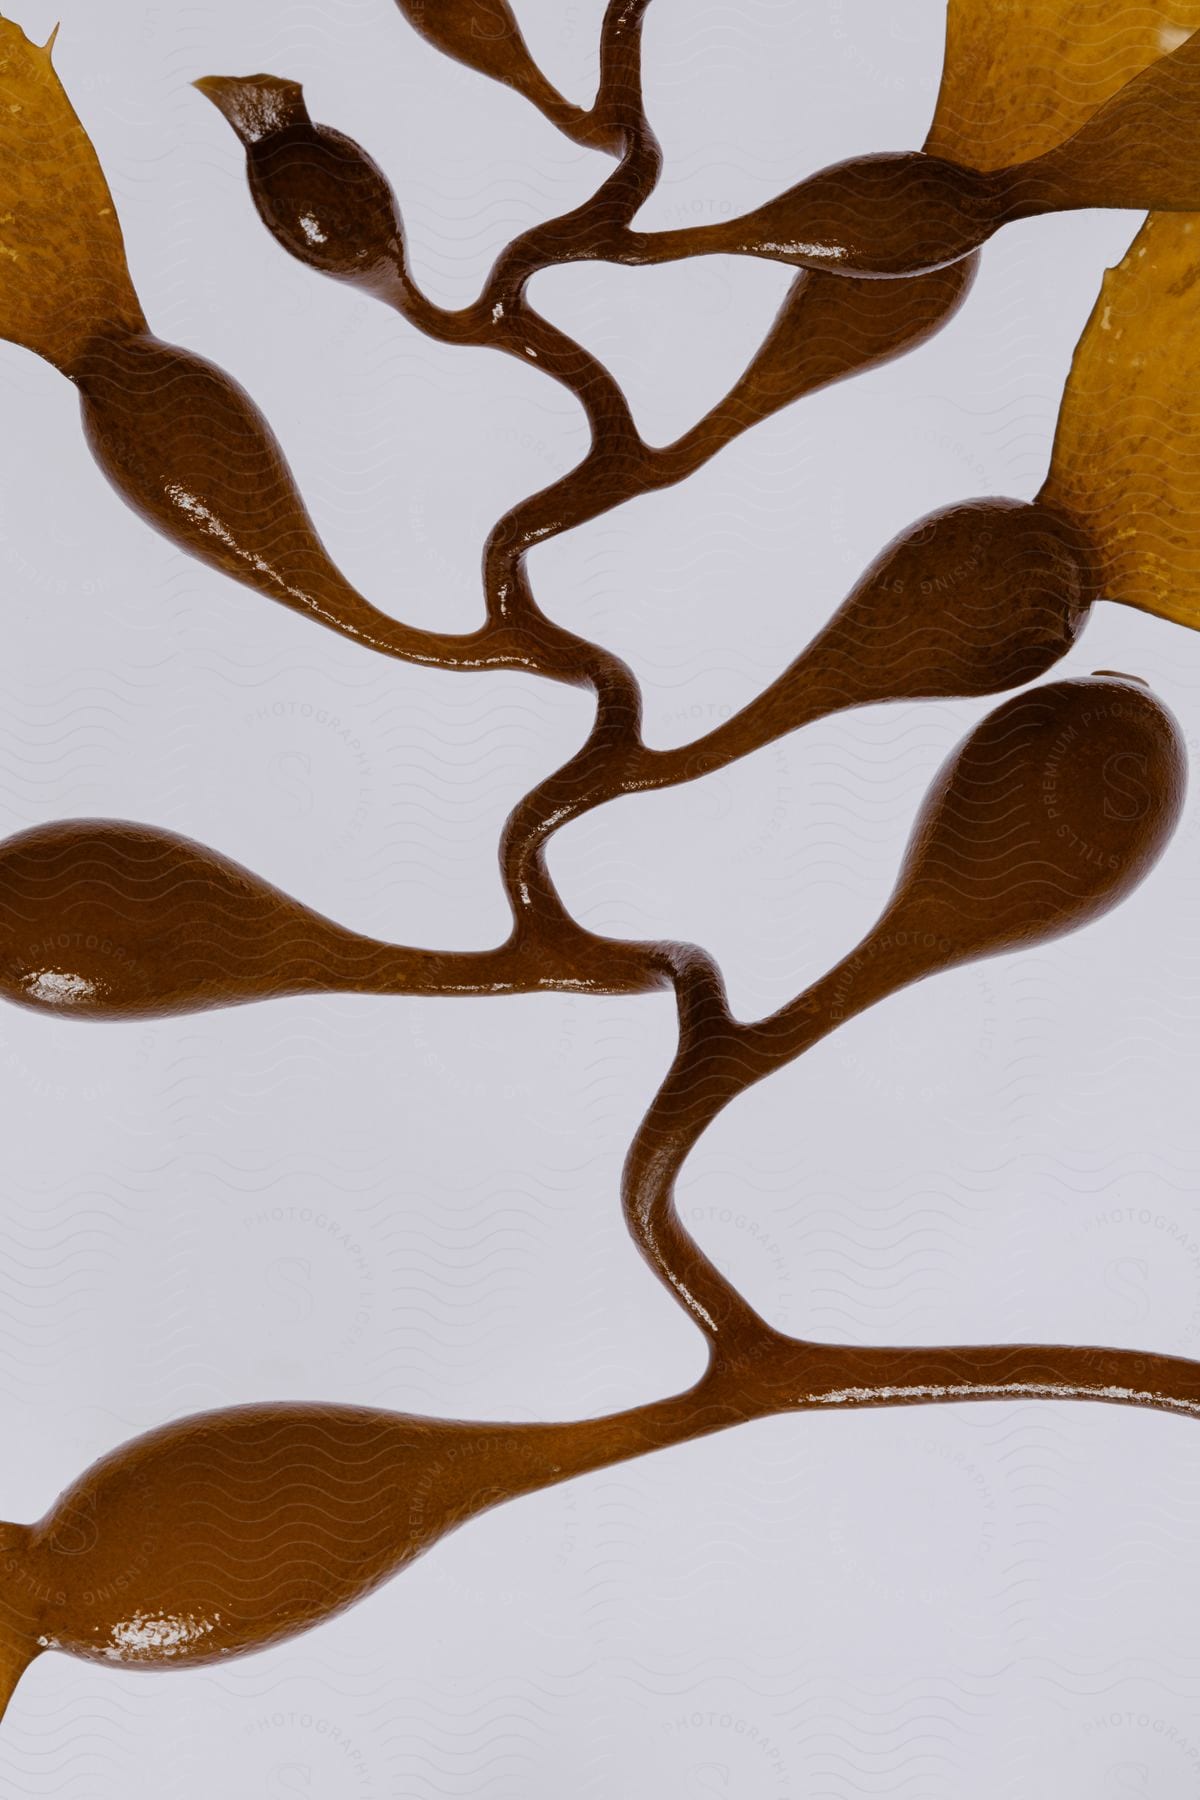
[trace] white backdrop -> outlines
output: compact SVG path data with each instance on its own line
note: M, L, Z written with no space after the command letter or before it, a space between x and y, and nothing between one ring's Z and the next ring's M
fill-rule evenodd
M25 1796L560 1800L957 1798L1085 1800L1200 1794L1200 1436L1181 1421L1093 1407L998 1406L772 1421L531 1498L472 1524L355 1611L290 1645L212 1672L120 1673L47 1655L27 1674L0 1734L0 1787ZM336 1399L483 1419L578 1417L670 1392L698 1374L703 1348L625 1238L616 1191L623 1152L674 1048L671 999L303 1000L147 1025L72 1026L9 1009L1 1015L0 1518L34 1519L97 1454L187 1411L266 1398ZM700 1240L774 1322L805 1335L874 1343L1059 1338L1200 1354L1200 1158L1192 1073L1200 1032L1200 797L1157 872L1121 911L1065 943L949 975L891 1000L731 1107L688 1164L681 1203ZM229 368L265 407L335 558L374 601L415 623L467 630L480 619L479 548L500 511L578 460L586 434L572 398L511 358L432 346L388 312L288 260L252 213L235 138L190 80L263 70L304 81L314 117L351 133L386 166L402 201L417 276L439 302L465 303L513 233L582 199L610 165L571 146L516 97L434 54L385 0L20 0L18 22L39 38L62 16L56 62L108 171L152 327ZM507 928L494 851L504 813L584 737L589 697L545 682L421 671L373 657L184 559L122 507L88 458L71 387L23 351L0 345L0 574L7 622L0 680L0 833L69 815L123 815L193 834L354 928L408 942L482 948ZM921 352L777 416L677 491L643 499L536 553L530 569L546 610L627 656L644 682L651 742L685 742L740 705L792 658L894 531L956 497L1037 491L1072 345L1136 217L1085 213L1012 227L990 246L966 311ZM700 940L719 956L740 1014L761 1014L818 976L876 916L927 779L985 703L873 709L808 730L692 787L614 804L562 833L551 866L577 916L599 930ZM648 100L667 168L642 221L656 227L735 214L838 156L921 142L939 77L943 6L921 0L654 0L646 32ZM717 399L754 349L791 277L770 265L712 259L652 271L580 266L537 277L534 301L610 362L653 441L669 439ZM1148 678L1200 743L1200 638L1104 605L1063 669L1123 668ZM591 97L602 0L515 0L533 49L571 97Z

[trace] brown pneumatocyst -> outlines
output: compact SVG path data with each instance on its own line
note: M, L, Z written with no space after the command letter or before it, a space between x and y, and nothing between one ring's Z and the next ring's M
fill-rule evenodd
M1154 866L1178 823L1186 787L1186 753L1177 720L1140 681L1118 675L1046 684L1015 697L990 713L943 765L921 808L887 916L888 926L936 936L946 946L942 964L1044 941L1080 927L1123 901Z
M142 1018L347 985L374 960L372 947L307 909L236 863L171 832L117 820L58 821L20 833L0 844L0 997L37 1010L75 1019Z
M844 274L883 277L914 275L957 262L979 247L1002 221L998 184L991 176L918 152L863 156L828 167L752 212L708 234L719 247Z
M393 191L384 173L364 149L344 134L310 120L299 84L266 76L242 78L209 77L196 84L222 112L246 147L248 183L256 209L278 243L298 260L325 274L378 288L396 280L403 273L403 230Z
M320 542L270 424L240 384L204 358L147 334L96 341L71 371L80 393L83 427L91 453L114 488L148 523L198 559L298 610L312 611L347 587Z
M816 269L797 273L767 336L736 386L716 410L716 416L750 424L804 395L887 362L933 337L959 310L977 274L980 259L977 253L950 266L917 276L882 282L868 277L834 276ZM688 437L702 439L706 422L702 422Z
M111 1664L165 1668L201 1665L287 1638L342 1610L417 1555L446 1528L445 1488L470 1512L469 1429L358 1408L263 1406L180 1420L123 1446L87 1470L26 1535L10 1560L21 1587L11 1612L27 1643ZM465 1465L461 1477L445 1457L456 1448Z
M327 274L344 279L368 279L376 273L396 271L402 262L402 226L386 179L358 145L331 128L318 126L309 131L295 127L251 148L248 157L249 186L258 211L277 241L296 258Z
M990 498L958 504L926 517L885 549L808 652L831 688L882 700L963 697L1001 692L1039 677L1074 645L1098 590L1086 538L1067 516L1043 504Z

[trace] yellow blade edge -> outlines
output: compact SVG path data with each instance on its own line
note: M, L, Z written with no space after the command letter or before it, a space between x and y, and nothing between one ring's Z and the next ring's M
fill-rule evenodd
M129 276L122 234L110 192L94 150L51 63L56 31L44 47L31 43L15 23L0 18L0 337L19 343L68 373L88 342L100 334L142 329L145 323Z
M1121 262L1106 273L1096 305L1076 349L1067 383L1043 498L1071 513L1087 531L1096 551L1104 596L1192 627L1200 627L1200 214L1151 214Z
M1128 82L1200 28L1200 0L949 0L944 68L933 121L924 148L933 154L964 166L990 170L1030 161L1065 141Z

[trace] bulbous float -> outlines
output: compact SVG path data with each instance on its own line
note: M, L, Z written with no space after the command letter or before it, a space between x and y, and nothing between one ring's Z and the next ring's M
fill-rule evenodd
M810 269L798 272L763 343L730 393L674 445L658 455L654 479L681 479L725 443L801 397L888 362L928 341L960 311L978 271L980 258L974 254L937 271L884 283L869 278L837 277Z
M1042 504L995 498L956 504L927 516L901 535L880 554L801 660L805 679L824 691L831 706L872 704L885 700L972 697L1000 692L1036 679L1074 646L1097 591L1091 548L1071 517Z
M1055 682L1014 696L987 716L942 765L919 811L892 895L879 920L857 947L802 997L756 1028L763 1045L788 1058L884 996L941 970L1015 949L1028 949L1083 927L1124 901L1154 867L1176 828L1186 792L1186 749L1177 720L1137 678L1099 673L1089 678Z
M803 658L831 704L863 706L881 700L932 700L999 693L1042 675L1076 643L1097 590L1087 539L1065 513L1019 499L968 500L929 515L888 545Z
M194 84L224 115L247 150L247 180L256 209L278 243L294 257L322 273L359 285L380 299L404 306L408 289L402 225L391 186L377 164L358 144L328 126L312 124L299 84L264 75L243 78L205 77Z
M646 1407L638 1417L573 1426L465 1424L345 1406L281 1404L238 1408L189 1418L151 1432L103 1458L74 1483L37 1525L0 1525L0 1713L27 1664L44 1651L58 1651L114 1667L164 1669L210 1664L290 1638L361 1599L464 1521L504 1501L656 1445L656 1437L695 1435L703 1426L704 1410Z
M397 0L398 8L411 26L427 41L448 56L518 92L562 130L586 143L593 140L588 128L597 126L587 111L568 102L548 80L532 58L508 0ZM596 147L615 147L603 133L595 138Z
M406 630L359 595L332 562L301 499L282 448L264 415L241 385L208 360L143 332L135 335L96 337L68 371L79 391L83 429L94 460L116 492L146 523L194 558L279 603L371 648L403 651Z
M387 943L358 934L318 914L227 857L169 831L124 821L78 820L32 828L0 843L0 997L51 1016L79 1020L142 1019L318 993L480 995L557 990L610 994L649 991L664 981L636 947L597 937L556 914L537 939L517 936L493 950L444 952Z
M919 812L893 895L879 929L938 939L938 966L1043 943L1078 929L1124 901L1153 868L1178 824L1187 788L1186 750L1178 722L1142 682L1132 677L1098 674L1090 678L1056 682L1014 697L990 714L942 766Z
M655 253L670 247L685 254L714 253L749 255L836 274L873 277L911 276L940 269L972 254L1005 222L1005 187L1000 178L915 151L869 155L833 165L739 219L689 232L636 234L638 247Z
M827 624L782 674L753 701L701 739L668 751L643 750L633 767L637 786L663 786L689 775L713 770L811 722L854 707L903 700L966 698L998 693L1041 676L1074 646L1100 590L1096 558L1086 533L1067 513L1046 503L997 498L956 504L925 517L885 548Z
M80 1019L144 1018L274 997L326 991L387 992L416 971L404 950L357 936L306 908L231 860L172 833L121 821L63 821L26 831L0 844L0 994L22 1005L58 1016Z
M37 1524L0 1524L0 1716L30 1663L49 1652L125 1670L178 1670L215 1665L287 1640L355 1605L467 1521L501 1504L587 1473L774 1414L804 1410L971 1400L1068 1398L1155 1407L1194 1417L1200 1413L1196 1365L1182 1359L1057 1345L858 1349L790 1340L764 1326L750 1358L736 1369L714 1363L693 1390L622 1413L564 1424L463 1423L338 1405L274 1404L200 1414L153 1430L102 1457L65 1491Z

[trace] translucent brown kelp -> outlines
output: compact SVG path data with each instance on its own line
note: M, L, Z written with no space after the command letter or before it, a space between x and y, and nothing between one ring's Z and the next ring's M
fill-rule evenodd
M0 18L0 335L33 351L67 373L97 332L140 330L145 322L129 277L122 235L109 190L93 149L51 64L52 38L43 48L30 43L16 24Z
M300 84L260 75L246 78L205 77L195 84L225 116L247 150L247 178L256 209L278 243L296 258L326 274L364 286L370 292L403 300L405 277L403 230L391 188L381 169L357 143L330 128L312 123Z
M347 636L399 655L410 642L405 630L362 598L333 564L303 503L281 445L251 397L219 367L184 349L145 333L96 339L74 370L86 440L98 465L125 502L159 532L200 561Z
M396 0L401 12L414 28L440 51L522 94L556 124L574 135L586 117L584 111L568 102L546 78L533 59L507 0Z
M1073 360L1043 498L1068 511L1085 527L1093 543L1104 596L1195 627L1200 625L1200 216L1160 213L1149 218L1121 263L1109 272Z
M1194 32L1123 86L1070 138L1035 161L1007 172L1011 218L1092 206L1180 211L1200 209L1200 35Z
M1184 790L1184 752L1176 721L1140 684L1111 678L1053 684L1011 700L981 721L940 769L920 814L891 900L875 931L808 993L757 1026L734 1023L701 952L679 955L680 1052L639 1133L625 1172L627 1218L646 1259L709 1337L711 1364L693 1389L619 1413L561 1424L457 1422L339 1405L244 1407L177 1420L115 1449L79 1477L36 1524L0 1524L0 1714L27 1665L46 1649L113 1666L170 1669L214 1663L291 1638L356 1603L456 1528L488 1509L579 1475L762 1417L817 1406L995 1398L998 1392L1038 1398L1052 1380L1059 1395L1196 1411L1199 1365L1176 1359L1041 1346L851 1350L792 1339L769 1327L685 1234L670 1192L680 1157L731 1097L885 994L954 963L1053 938L1120 904L1155 864L1177 823ZM195 938L236 929L270 942L280 929L280 899L243 872L175 839L113 846L125 828L85 827L49 843L37 832L7 848L3 875L29 928L77 939L101 920L76 917L74 931L56 932L52 903L70 890L69 861L92 830L82 899L105 908L116 933L166 907L164 940L150 947L147 978L170 980L170 910ZM1108 805L1113 766L1134 758L1144 776L1145 806ZM648 986L664 947L642 951ZM49 914L35 899L48 869ZM461 991L449 965L445 992Z
M1124 85L1200 27L1200 0L949 0L945 60L934 118L924 147L928 153L980 170L999 169L1036 158L1071 136Z
M256 998L335 989L377 991L402 953L360 938L307 909L237 864L172 833L122 822L91 820L38 826L0 844L0 994L25 1005L75 1019L151 1016Z
M116 1664L182 1668L270 1645L352 1604L475 1513L553 1482L777 1411L970 1399L1072 1397L1200 1414L1200 1363L1127 1352L1036 1346L864 1349L799 1342L772 1330L690 1238L674 1206L674 1182L692 1146L726 1104L863 1009L943 968L1056 939L1121 904L1157 862L1179 819L1186 784L1183 738L1171 713L1132 676L1056 682L1011 699L977 724L935 777L881 918L835 968L765 1020L734 1019L715 963L698 946L605 939L574 922L554 887L544 853L555 831L591 804L701 774L826 711L888 698L990 693L1045 671L1073 644L1094 596L1109 517L1080 487L1030 503L995 498L943 507L890 544L797 662L742 712L678 752L645 746L638 681L617 658L540 613L525 567L530 548L635 495L683 477L734 436L790 399L916 344L957 307L975 264L963 251L1020 212L1079 204L1080 142L1118 94L1116 170L1123 180L1163 105L1185 176L1199 39L1164 78L1129 96L1146 43L1121 12L1071 67L1071 21L1100 33L1099 10L991 8L986 46L961 5L943 129L976 136L970 164L912 153L824 172L782 210L798 242L789 251L766 216L747 253L813 260L805 206L827 249L896 280L801 275L760 353L728 396L673 447L646 446L613 376L526 303L529 275L556 261L698 253L717 241L704 231L646 240L631 225L658 178L656 147L642 108L637 33L647 0L610 0L603 30L600 95L590 114L567 106L534 68L505 0L401 0L410 20L437 46L525 92L581 140L617 142L622 165L589 202L510 244L475 305L451 315L400 283L404 242L387 178L352 140L308 120L297 84L260 77L203 84L248 145L252 194L280 243L326 273L367 283L432 335L529 359L578 398L593 440L580 466L499 520L483 554L486 624L468 640L409 631L369 609L327 568L265 420L222 373L115 314L71 361L95 455L126 499L195 554L377 648L447 667L510 666L580 683L595 694L595 724L581 748L512 810L499 849L513 932L494 952L419 952L355 935L206 848L155 827L91 820L37 826L0 844L0 996L59 1015L125 1020L289 994L645 993L671 986L679 1009L678 1051L625 1162L621 1201L637 1248L708 1340L710 1367L692 1390L620 1414L556 1426L467 1424L322 1405L243 1408L177 1421L104 1456L34 1525L0 1525L0 1710L28 1662L47 1648ZM1019 141L1022 182L1066 141L1075 151L1023 189L983 167ZM1021 97L966 123L970 67L978 85L1021 82ZM1186 297L1192 270L1164 263L1168 293Z

